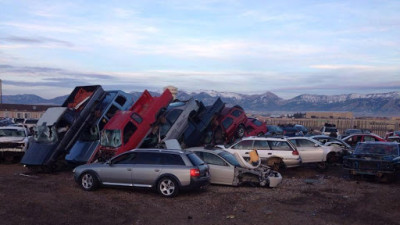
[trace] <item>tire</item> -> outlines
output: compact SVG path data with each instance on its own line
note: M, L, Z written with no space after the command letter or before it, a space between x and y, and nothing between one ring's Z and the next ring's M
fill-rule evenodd
M80 182L80 186L86 191L92 191L98 188L99 184L99 182L97 178L94 174L93 172L86 172L81 175L79 180Z
M278 158L272 158L267 160L267 164L270 168L271 166L271 169L275 171L279 171L280 167L281 169L282 160Z
M325 162L320 162L316 163L317 170L320 171L326 171L328 168L328 163L324 161Z
M179 186L175 179L174 179L170 177L163 177L165 178L161 178L157 185L157 189L160 194L164 197L175 197L179 192Z
M328 161L326 162L330 164L335 163L339 161L338 158L335 153L329 153L327 156L326 161Z
M245 134L245 129L243 125L239 125L236 131L236 137L238 138L242 138Z

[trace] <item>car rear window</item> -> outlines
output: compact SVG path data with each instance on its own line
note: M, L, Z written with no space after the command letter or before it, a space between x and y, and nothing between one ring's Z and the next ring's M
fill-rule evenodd
M199 158L196 154L192 153L188 153L187 155L192 164L196 166L203 165L204 163L204 161Z
M253 123L257 126L261 126L262 124L262 122L258 120L254 120Z

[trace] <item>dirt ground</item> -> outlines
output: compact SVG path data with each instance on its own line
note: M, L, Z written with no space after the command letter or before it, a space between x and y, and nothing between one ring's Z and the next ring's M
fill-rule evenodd
M379 183L365 179L353 180L346 176L340 166L332 167L326 172L318 172L311 168L298 168L282 171L283 181L279 187L275 188L249 187L209 186L204 190L193 192L185 192L172 199L164 198L149 190L124 188L102 188L93 192L83 191L73 180L72 172L61 172L54 174L38 174L30 176L20 175L28 171L19 164L0 164L0 224L111 224L253 224L386 224L400 224L400 181L388 184Z

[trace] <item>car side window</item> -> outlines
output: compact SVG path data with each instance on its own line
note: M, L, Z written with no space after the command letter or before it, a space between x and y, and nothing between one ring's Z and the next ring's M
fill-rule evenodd
M224 119L222 123L223 127L226 129L232 125L233 121L233 119L229 117L225 119Z
M124 126L123 140L124 144L126 144L134 133L135 132L137 128L133 123L129 121L125 127Z
M267 141L256 140L254 143L254 148L258 150L270 150L270 146L269 146Z
M174 124L175 122L183 111L184 110L176 109L174 110L173 110L169 113L168 114L166 118L167 118L167 120L171 123L169 124Z
M234 149L247 149L245 150L252 149L253 147L253 141L251 140L243 140L245 141L241 141L237 143L237 144L232 147Z
M121 106L123 106L125 104L126 100L127 99L123 96L118 96L115 101L117 103Z
M226 164L222 159L217 156L213 154L204 152L203 154L204 158L204 162L206 162L208 164L213 165L226 166Z
M234 110L231 114L236 117L238 117L243 113L239 110Z
M374 137L368 136L364 136L364 141L377 141Z
M268 141L268 143L270 146L272 150L286 150L290 151L294 150L290 147L289 143L288 143L284 141Z
M127 154L123 154L118 157L114 159L113 159L111 163L114 164L132 164L133 162L134 157L135 159L136 153L129 153Z
M133 164L145 164L150 165L148 164L156 165L160 164L162 156L162 153L143 152L142 152L138 152L133 160Z
M297 143L299 147L314 147L315 145L315 143L311 141L304 139L297 139Z
M162 154L161 164L164 165L185 165L185 164L181 156L176 154Z

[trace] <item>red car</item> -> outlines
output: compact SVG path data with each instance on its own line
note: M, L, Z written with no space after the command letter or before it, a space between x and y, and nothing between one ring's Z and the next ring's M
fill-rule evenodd
M232 107L225 107L220 114L217 119L217 123L218 125L215 133L215 137L217 144L222 144L220 142L231 143L237 138L242 138L245 134L245 125L247 121L247 117L242 107L236 105Z
M354 149L356 146L358 142L375 141L381 141L385 142L385 140L379 136L375 134L371 133L367 134L354 134L346 137L342 139L342 140L348 144Z
M100 144L92 158L89 162L92 162L96 160L103 161L108 159L115 155L119 155L120 154L138 147L146 136L150 133L152 126L173 99L171 92L167 88L162 95L158 97L153 97L146 89L141 96L128 111L118 111L108 122L105 126L101 134Z
M247 118L247 121L245 125L246 127L246 136L264 136L267 131L267 127L265 122L261 122L261 121L255 118Z

